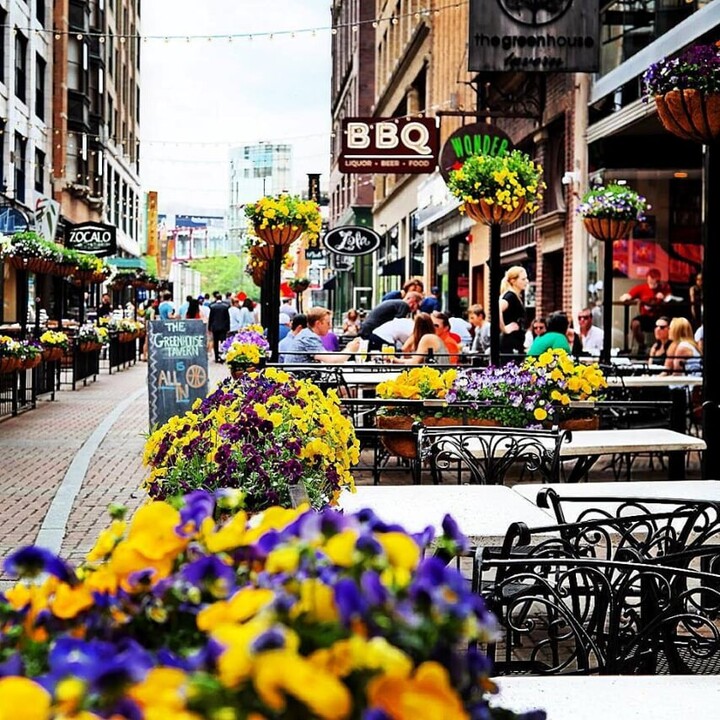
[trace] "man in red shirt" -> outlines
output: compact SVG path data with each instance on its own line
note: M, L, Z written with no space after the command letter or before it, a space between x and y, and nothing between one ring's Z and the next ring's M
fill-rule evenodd
M432 318L435 331L435 334L439 336L447 348L449 357L446 360L451 364L455 364L459 363L460 349L459 343L455 339L454 335L450 330L449 315L438 311L432 313ZM439 362L443 362L442 358Z
M631 331L634 344L636 343L638 348L638 354L644 354L646 349L645 333L653 333L656 321L663 313L663 304L666 298L672 294L669 284L661 281L661 272L656 268L650 268L647 273L646 282L635 286L627 293L621 295L620 300L624 302L639 301L639 314L631 322Z

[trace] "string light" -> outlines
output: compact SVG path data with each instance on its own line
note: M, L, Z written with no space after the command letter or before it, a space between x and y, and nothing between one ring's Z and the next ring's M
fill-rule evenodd
M379 17L369 20L353 21L329 26L248 33L236 33L229 35L225 33L213 35L141 35L137 33L115 34L111 35L117 38L120 44L124 44L129 40L142 40L143 44L151 40L158 40L162 42L178 40L203 40L209 42L215 39L225 39L229 41L233 39L246 39L251 40L255 37L265 37L286 36L292 38L303 35L315 36L319 32L325 32L329 30L334 36L338 31L348 28L355 32L363 25L368 24L377 29L381 23L387 22L396 26L401 18L414 18L418 20L423 17L430 17L433 13L437 15L444 10L449 10L467 6L470 0L454 0L436 8L397 14L390 17ZM110 34L98 32L90 32L82 34L71 31L63 31L40 29L29 27L20 28L12 27L13 32L23 31L51 35L58 41L64 36L74 35L78 40L89 39L97 39L101 43L111 38ZM10 26L1 26L6 28Z

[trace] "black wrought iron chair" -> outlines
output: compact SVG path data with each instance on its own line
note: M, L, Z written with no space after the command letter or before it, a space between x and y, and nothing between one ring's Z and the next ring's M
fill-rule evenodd
M564 430L535 430L500 427L467 426L463 425L429 427L417 423L412 429L417 438L418 474L422 471L423 464L428 464L434 484L449 479L458 483L481 484L502 484L511 468L520 466L521 470L539 476L544 482L559 482L560 455L562 443L571 441L571 432Z

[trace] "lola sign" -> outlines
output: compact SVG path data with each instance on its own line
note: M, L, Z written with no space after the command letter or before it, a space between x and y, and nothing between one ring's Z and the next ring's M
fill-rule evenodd
M436 166L439 143L439 136L436 120L432 118L422 118L414 119L405 117L387 119L365 118L345 118L342 123L342 140L339 167L340 171L346 173L419 173L432 172Z
M348 256L361 256L371 253L379 247L381 240L380 235L371 229L358 226L343 226L329 231L323 238L323 242L326 248L334 254Z
M93 222L86 222L65 227L65 244L67 248L101 257L115 255L117 251L116 230L114 226Z

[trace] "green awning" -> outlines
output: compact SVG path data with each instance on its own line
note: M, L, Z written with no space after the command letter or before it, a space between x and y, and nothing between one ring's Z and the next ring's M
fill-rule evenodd
M109 257L104 260L109 264L121 269L136 269L147 270L147 265L144 258L134 257L127 258L125 257Z

